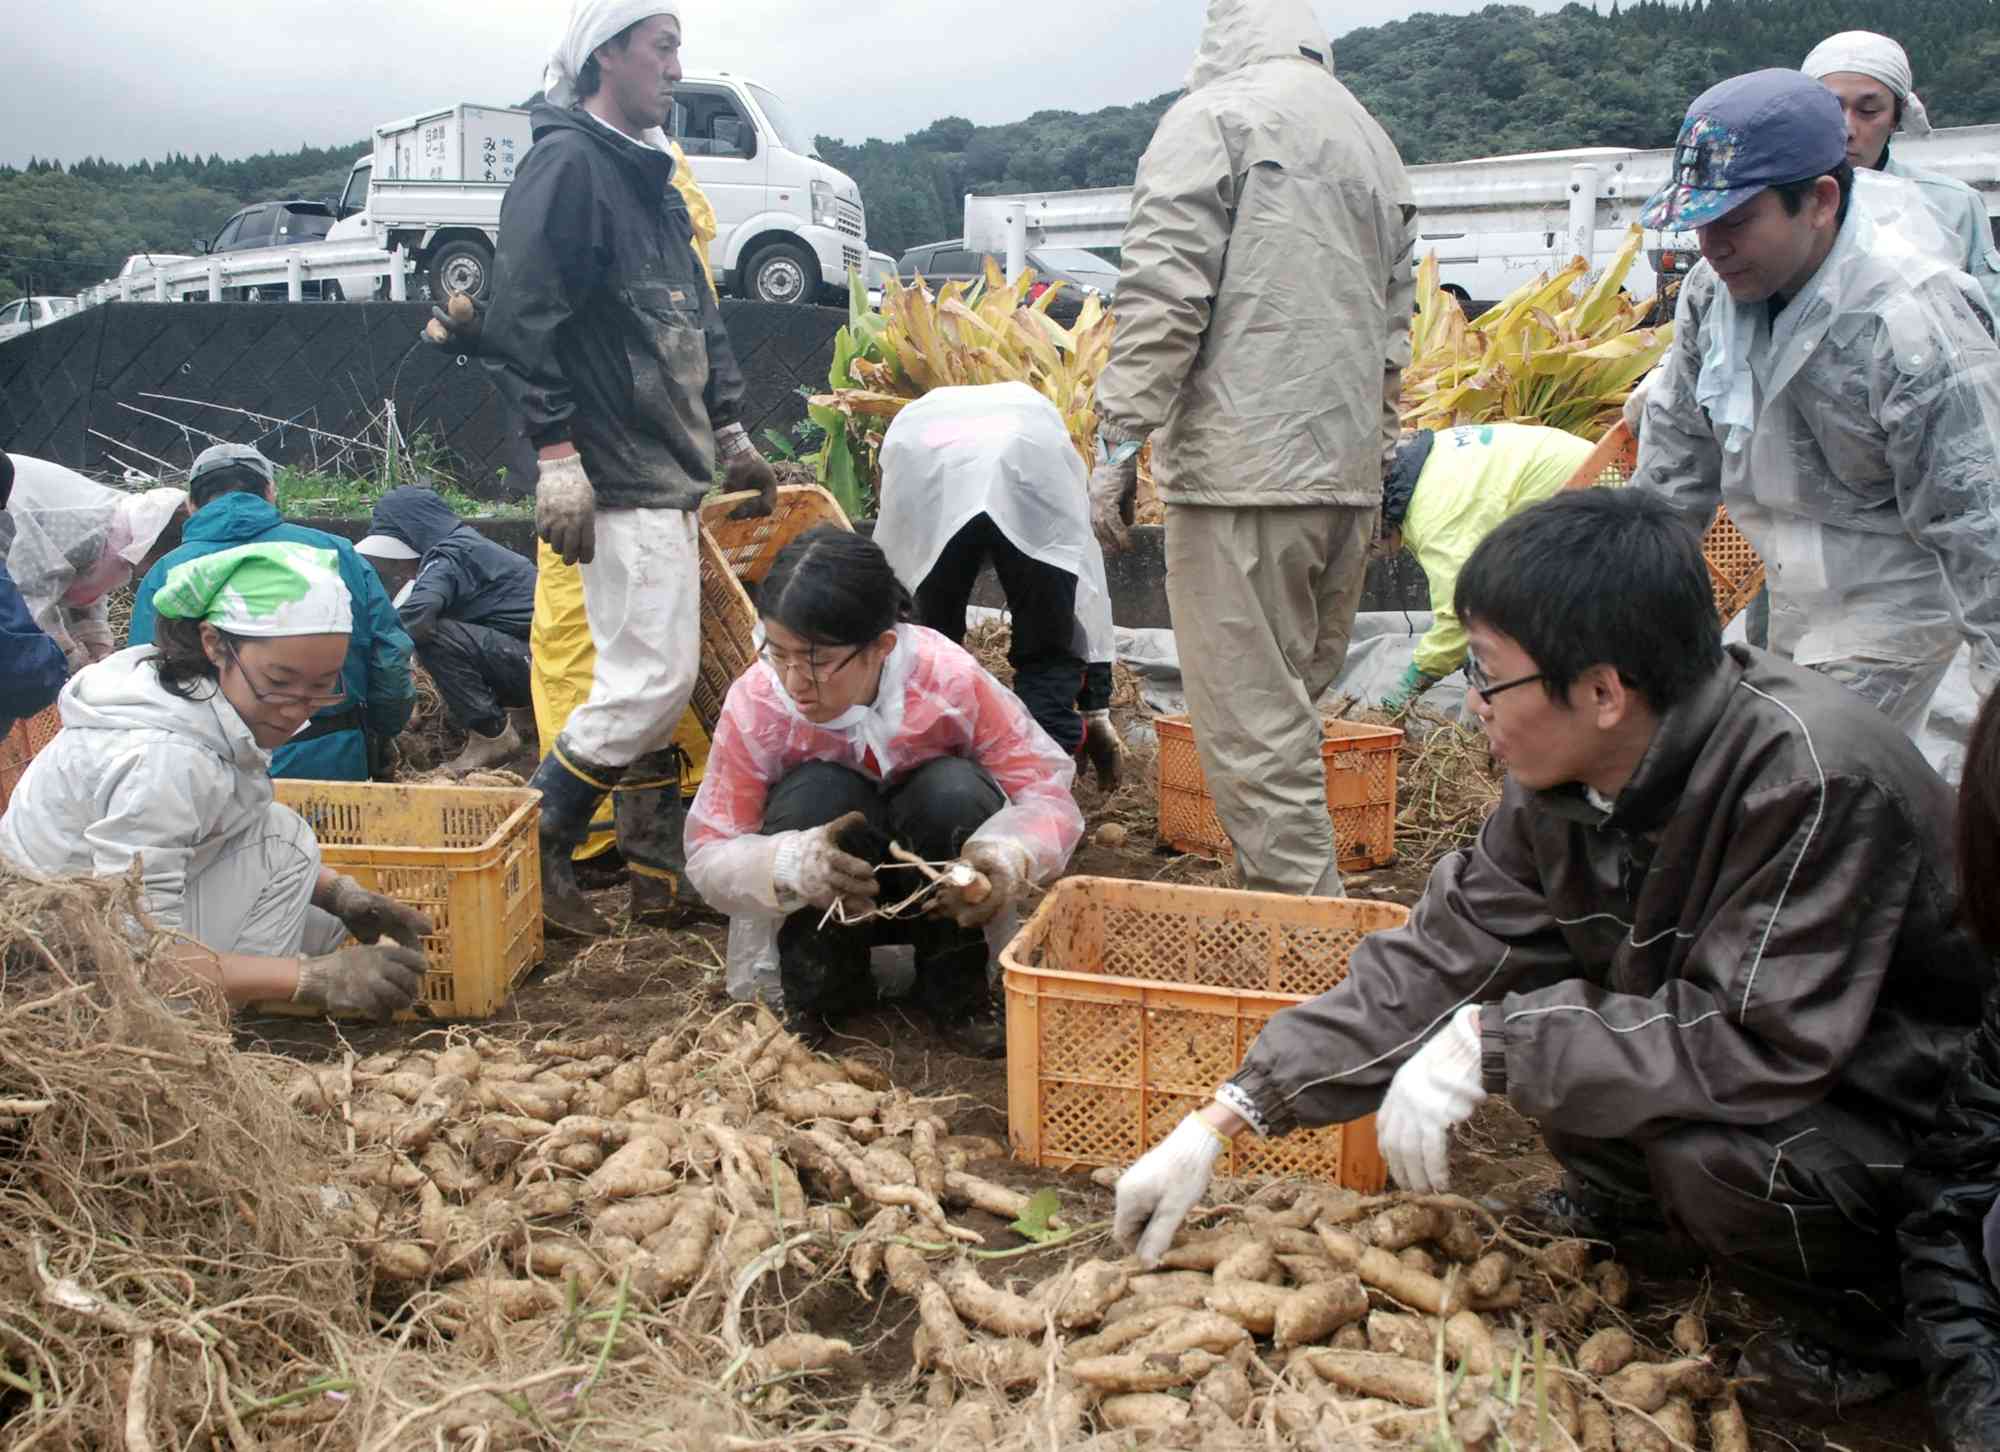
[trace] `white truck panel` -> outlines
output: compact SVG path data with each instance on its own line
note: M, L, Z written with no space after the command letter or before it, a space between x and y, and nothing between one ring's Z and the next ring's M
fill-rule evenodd
M460 105L377 127L375 180L511 182L518 162L533 142L526 109Z

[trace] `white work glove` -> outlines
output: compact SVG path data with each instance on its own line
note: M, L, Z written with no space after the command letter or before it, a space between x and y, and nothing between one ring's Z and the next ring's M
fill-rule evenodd
M1019 898L1026 887L1030 866L1027 852L1015 842L973 840L967 844L958 862L946 871L946 880L940 887L932 910L967 928L983 926Z
M866 824L865 814L856 810L822 826L793 833L780 843L773 869L775 885L782 892L824 909L840 900L869 900L880 895L873 865L843 849L840 839L847 830Z
M414 1002L422 988L427 959L420 950L394 944L348 946L333 953L301 961L293 1003L322 1010L331 1016L385 1019Z
M367 890L351 877L339 875L323 909L340 920L352 936L364 944L375 943L385 937L407 948L420 949L422 938L433 932L433 925L426 915L387 896Z
M536 532L566 564L591 563L595 554L594 492L579 453L540 461L536 497Z
M1406 1191L1442 1194L1449 1186L1449 1129L1467 1119L1486 1098L1481 1071L1480 1009L1470 1004L1459 1011L1397 1071L1376 1117L1377 1141L1393 1177Z
M1098 460L1089 477L1088 488L1092 527L1105 554L1116 554L1128 548L1135 508L1138 477L1138 441L1115 438L1107 431L1100 434Z
M1166 1138L1123 1173L1116 1184L1114 1229L1118 1238L1129 1250L1134 1248L1143 1267L1154 1269L1171 1245L1183 1220L1208 1189L1215 1163L1228 1144L1221 1133L1195 1113L1188 1114Z
M729 518L738 520L768 516L776 510L778 482L774 469L752 442L741 423L727 425L716 431L718 449L725 467L728 492L755 491L759 497L742 502L730 512Z

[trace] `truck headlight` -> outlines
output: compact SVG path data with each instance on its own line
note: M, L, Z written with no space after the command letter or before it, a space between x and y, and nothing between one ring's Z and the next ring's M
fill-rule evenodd
M812 221L814 225L832 228L837 224L837 205L832 184L822 180L813 180L810 185Z

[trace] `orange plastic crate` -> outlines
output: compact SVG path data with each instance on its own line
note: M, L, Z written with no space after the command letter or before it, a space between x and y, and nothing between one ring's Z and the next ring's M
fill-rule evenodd
M1322 749L1328 807L1336 838L1337 864L1343 870L1364 870L1394 863L1398 752L1405 733L1398 729L1323 717L1325 737ZM1230 840L1216 813L1197 749L1194 730L1187 715L1156 717L1159 839L1178 850L1218 857L1234 855Z
M730 511L753 496L749 493L728 493L705 502L701 508L699 569L702 628L702 654L691 703L705 731L712 734L730 686L754 661L755 609L747 588L761 581L779 552L797 535L821 523L852 528L836 498L818 485L781 486L773 514L747 520L730 520Z
M4 735L0 735L0 812L4 812L9 799L33 759L62 727L56 706L52 705L35 715L15 722Z
M1755 598L1765 583L1765 565L1752 544L1732 522L1725 507L1720 507L1704 535L1702 545L1718 613L1725 626ZM1566 486L1570 489L1623 486L1636 471L1638 443L1622 420L1607 433Z
M1039 1167L1127 1165L1163 1138L1238 1068L1264 1022L1277 1011L1316 996L1344 978L1353 948L1368 934L1404 925L1409 910L1393 904L1343 899L1323 899L1079 877L1060 881L1002 955L1007 1011L1009 1134L1014 1157ZM1265 1140L1246 1133L1232 1144L1217 1172L1235 1176L1305 1175L1372 1193L1387 1180L1371 1118Z
M538 830L541 793L527 789L283 780L274 782L277 800L298 812L314 830L325 865L430 916L436 931L423 942L429 961L422 997L435 1017L488 1018L504 1004L515 985L543 956L543 927Z

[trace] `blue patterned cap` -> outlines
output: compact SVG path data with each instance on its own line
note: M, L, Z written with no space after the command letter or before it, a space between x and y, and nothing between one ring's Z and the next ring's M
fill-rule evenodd
M1766 69L1723 81L1698 97L1688 110L1675 146L1672 180L1649 200L1641 216L1644 227L1686 231L1713 223L1772 186L1807 180L1835 171L1846 158L1846 125L1839 100L1820 83L1793 69Z

